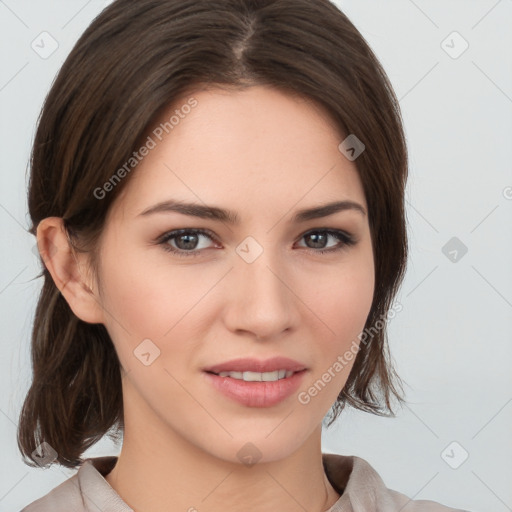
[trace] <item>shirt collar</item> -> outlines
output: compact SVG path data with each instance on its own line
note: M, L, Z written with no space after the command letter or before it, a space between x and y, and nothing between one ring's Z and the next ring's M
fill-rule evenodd
M325 472L331 484L341 496L337 501L327 512L349 512L362 510L368 512L393 510L393 501L381 478L368 462L356 456L349 456L322 453L322 459ZM77 478L85 510L89 512L134 512L131 508L125 503L104 477L112 470L117 461L117 456L106 456L86 459L79 469Z

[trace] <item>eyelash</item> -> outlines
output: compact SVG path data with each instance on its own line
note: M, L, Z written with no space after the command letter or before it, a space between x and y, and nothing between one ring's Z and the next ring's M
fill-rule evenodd
M180 257L196 257L201 255L203 249L187 251L174 248L167 243L169 240L174 239L181 235L188 234L203 235L213 241L217 241L215 237L208 231L201 229L189 228L170 231L164 234L157 239L155 243L162 246L165 251L172 253ZM307 248L305 249L317 254L334 253L355 245L357 242L352 236L343 231L330 229L318 229L310 230L299 237L301 239L309 235L321 233L330 235L339 240L341 245L325 249L317 249Z

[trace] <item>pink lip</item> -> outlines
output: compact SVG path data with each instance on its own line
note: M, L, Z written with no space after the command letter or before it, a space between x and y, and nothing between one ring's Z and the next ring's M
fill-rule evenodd
M229 398L234 400L243 405L250 407L271 407L281 402L297 391L307 370L303 370L295 373L289 377L272 382L266 381L247 382L229 377L221 377L213 373L203 372L204 375L213 386L215 388ZM283 370L287 365L279 367ZM257 370L246 370L249 371L259 371ZM228 370L219 370L222 371L230 371Z
M236 371L269 372L283 369L290 371L298 372L302 370L307 369L306 366L292 359L280 356L264 360L259 360L252 358L240 358L211 366L203 369L203 371L217 374L224 371Z

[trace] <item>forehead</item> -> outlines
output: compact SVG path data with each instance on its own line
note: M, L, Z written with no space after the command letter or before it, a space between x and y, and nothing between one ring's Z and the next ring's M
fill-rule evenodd
M152 149L137 165L123 194L123 206L135 214L148 206L148 202L156 202L170 197L208 203L219 203L236 210L250 205L289 208L300 201L302 206L331 200L350 199L366 204L356 165L344 157L338 147L344 136L324 107L309 99L264 86L255 86L247 89L234 91L217 88L203 89L181 97L165 110L149 131Z

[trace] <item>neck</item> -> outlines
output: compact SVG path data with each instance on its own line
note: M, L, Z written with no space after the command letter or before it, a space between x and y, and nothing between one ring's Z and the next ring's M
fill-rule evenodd
M326 512L340 497L327 478L323 467L321 449L321 424L299 449L286 458L269 462L254 464L250 466L220 459L190 444L177 433L166 429L165 442L152 431L143 436L131 434L147 430L147 423L141 420L127 422L125 417L125 432L122 449L115 467L105 478L110 485L135 512L166 512L177 510L192 512L237 512L248 509L252 512L268 512L268 510L295 511L300 509L315 512Z

